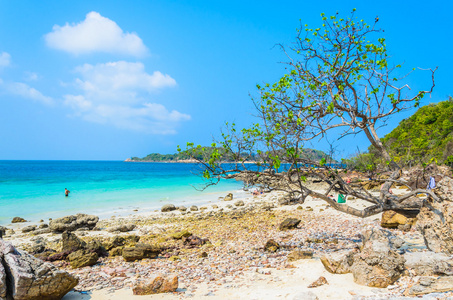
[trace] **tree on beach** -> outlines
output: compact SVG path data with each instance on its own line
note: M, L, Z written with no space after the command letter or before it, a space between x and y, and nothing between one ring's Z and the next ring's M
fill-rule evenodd
M252 99L256 108L258 121L249 128L238 130L234 124L228 124L221 140L213 143L213 147L221 146L221 150L206 153L203 147L188 143L188 151L195 157L203 157L197 161L203 166L203 175L212 185L222 178L240 177L249 185L260 184L270 189L287 191L291 198L303 202L308 195L325 201L337 210L360 217L365 217L389 210L419 209L423 203L413 196L422 193L427 194L429 199L438 199L433 192L422 189L413 190L402 196L396 196L388 192L392 184L400 183L401 168L392 158L377 134L377 129L395 114L419 106L423 97L432 92L435 85L434 76L437 68L421 70L429 75L431 83L427 89L415 92L403 81L409 74L402 74L402 65L391 65L384 38L374 37L383 31L377 28L378 17L371 26L356 18L354 9L349 17L343 19L337 15L328 17L321 13L322 26L311 30L306 24L298 29L295 42L289 46L279 45L286 56L286 73L276 83L257 85L259 97ZM382 185L379 196L375 196L359 185L346 182L343 171L329 162L329 156L319 161L304 158L301 154L307 144L329 139L334 135L339 139L349 135L364 134L392 172L387 178L378 180ZM365 200L373 204L361 210L337 202L328 195L333 191ZM326 192L317 191L307 183L307 179L326 183ZM221 157L226 153L234 159L234 163L222 164ZM252 159L256 164L248 164Z

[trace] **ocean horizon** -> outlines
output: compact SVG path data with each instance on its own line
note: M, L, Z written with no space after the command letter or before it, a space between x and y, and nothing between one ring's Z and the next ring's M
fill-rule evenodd
M18 216L35 223L41 220L47 222L49 218L56 218L78 213L96 214L102 218L114 215L121 216L159 209L165 204L184 205L201 205L216 201L228 192L234 192L237 197L245 196L241 182L234 180L224 180L215 186L211 186L203 191L198 191L205 183L199 175L200 168L197 164L189 163L139 162L110 161L46 160L0 160L0 225L9 224L14 217ZM65 188L71 191L69 196L65 198Z

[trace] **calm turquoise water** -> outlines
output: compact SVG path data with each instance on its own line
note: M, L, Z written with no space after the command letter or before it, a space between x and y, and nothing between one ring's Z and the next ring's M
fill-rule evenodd
M197 175L198 169L197 164L151 163L132 163L112 161L0 161L0 224L8 224L14 216L19 216L31 221L36 222L42 219L54 218L76 213L88 213L106 217L115 214L125 215L138 208L140 212L152 209L159 209L163 204L171 203L177 205L204 204L210 201L215 202L228 191L235 191L240 194L241 183L233 180L225 181L202 192L196 190L193 186L200 187L204 181ZM68 188L71 192L69 197L64 196L64 188Z

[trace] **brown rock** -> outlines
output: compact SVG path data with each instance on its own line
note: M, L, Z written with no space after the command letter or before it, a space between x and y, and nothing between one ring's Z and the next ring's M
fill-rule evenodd
M286 218L279 226L279 228L281 231L288 230L292 229L297 228L297 227L301 221L301 220L294 218Z
M82 249L86 246L86 243L77 237L74 233L66 231L67 232L63 232L61 242L61 246L60 251L63 252L73 252Z
M264 250L267 251L272 252L276 252L280 247L280 246L275 240L271 239L267 241L264 247Z
M385 211L382 215L381 222L381 226L385 228L398 228L399 225L405 225L407 224L411 226L415 223L416 218L409 218L404 215L391 210L387 210L389 211Z
M421 277L418 284L411 287L408 291L409 295L421 295L431 293L440 293L449 291L453 291L453 276L443 276L439 277Z
M26 220L20 217L14 217L11 222L12 223L16 223L27 222Z
M131 261L140 260L146 258L156 258L161 251L161 249L159 248L148 244L140 243L133 247L127 247L123 248L122 253L122 255L125 261Z
M311 251L304 251L298 250L294 250L288 254L287 259L289 261L294 261L302 259L309 259L313 258L313 252Z
M178 287L178 277L176 276L163 277L162 275L158 275L145 282L139 282L134 285L132 290L134 295L147 295L160 293L175 292Z
M78 250L78 251L71 253L68 257L68 259L72 268L81 268L87 266L91 266L97 263L98 257L99 259L98 254L94 252L90 252L86 250Z
M320 277L314 282L309 285L308 288L313 288L321 286L325 284L329 284L328 283L325 277L322 276Z
M354 261L354 255L357 252L353 250L343 250L345 251L340 251L332 253L327 254L321 257L321 261L327 271L331 273L338 274L343 274L351 272L351 267Z
M90 230L95 227L99 219L99 217L92 215L82 214L73 215L67 216L50 221L49 227L53 232L57 233L61 233L65 231L74 231L80 228L86 228Z

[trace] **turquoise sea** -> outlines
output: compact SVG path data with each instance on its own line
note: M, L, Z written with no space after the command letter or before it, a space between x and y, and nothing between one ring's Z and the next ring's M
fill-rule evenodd
M102 218L114 215L127 215L133 213L133 209L139 209L138 213L158 209L165 204L185 205L215 203L220 196L224 196L227 192L233 191L238 197L246 195L241 189L241 183L234 180L222 181L217 186L212 186L202 192L194 188L203 186L203 180L198 176L199 170L197 164L169 163L150 163L110 161L0 161L0 224L4 225L9 223L13 217L18 216L33 222L78 213L96 214ZM65 197L64 192L65 187L71 191L69 197Z

